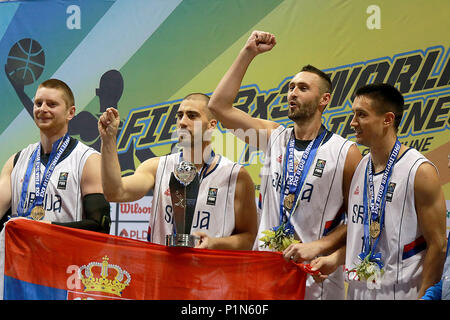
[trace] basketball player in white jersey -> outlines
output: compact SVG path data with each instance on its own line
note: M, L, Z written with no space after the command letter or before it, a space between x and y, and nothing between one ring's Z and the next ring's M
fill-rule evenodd
M254 31L233 63L218 85L211 98L209 109L226 128L243 132L243 136L236 134L241 139L265 152L265 162L261 174L261 208L258 235L254 245L255 250L267 249L261 247L262 243L259 239L263 236L262 231L279 227L284 223L290 224L290 232L302 243L289 245L283 253L286 260L291 259L297 262L310 261L318 255L325 254L345 242L345 226L341 224L345 206L347 193L354 169L362 156L355 144L328 131L321 123L321 116L331 97L331 82L328 76L314 66L307 66L292 78L289 85L288 99L289 103L288 116L293 122L293 128L286 128L274 122L263 119L255 118L233 106L247 68L256 56L272 49L276 43L274 35L259 31ZM344 299L344 282L342 272L337 271L333 277L324 283L317 284L308 276L305 299ZM289 184L289 180L300 181L297 185ZM298 163L306 162L300 172ZM259 138L252 141L252 133Z
M0 178L0 219L10 210L9 217L22 217L65 226L109 233L110 225L110 206L104 197L101 184L100 167L100 154L93 149L70 137L67 133L69 122L75 115L74 97L72 91L63 81L56 79L50 79L39 85L34 98L33 114L36 125L40 131L40 141L30 145L8 159L2 170Z
M423 296L427 288L440 280L445 257L446 241L445 202L437 171L434 165L416 150L401 144L397 137L397 131L402 118L404 100L400 92L394 87L388 84L370 84L358 89L352 108L354 115L351 124L355 131L357 142L368 147L371 151L362 160L356 169L350 188L348 211L347 245L327 257L321 257L311 263L325 275L344 262L347 274L349 299L417 299Z
M200 175L200 185L190 233L201 237L196 248L221 249L235 249L250 250L256 236L256 206L254 194L254 185L248 172L242 167L220 155L214 153L207 135L215 129L217 121L213 118L207 108L209 97L198 92L184 97L177 112L177 134L183 152L148 159L139 165L134 174L122 178L116 145L116 133L120 119L116 109L110 108L100 117L98 126L102 141L102 181L107 199L116 202L129 202L142 198L150 189L154 190L151 216L149 224L149 242L164 244L166 235L174 233L173 205L171 199L169 184L171 174L182 159L195 164Z

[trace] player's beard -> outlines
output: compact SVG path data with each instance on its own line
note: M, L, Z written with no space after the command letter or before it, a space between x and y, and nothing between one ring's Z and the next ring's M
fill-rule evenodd
M288 118L295 122L300 121L302 121L310 119L316 113L317 109L317 105L313 102L309 102L304 104L298 105L293 109L289 108L288 111Z

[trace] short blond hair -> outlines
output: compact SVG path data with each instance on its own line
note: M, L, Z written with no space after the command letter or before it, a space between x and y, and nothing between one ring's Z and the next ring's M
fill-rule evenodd
M58 79L49 79L39 84L38 89L42 87L47 88L57 89L62 91L63 95L63 98L66 103L66 108L70 108L70 107L75 105L74 96L72 91L68 85L64 82Z

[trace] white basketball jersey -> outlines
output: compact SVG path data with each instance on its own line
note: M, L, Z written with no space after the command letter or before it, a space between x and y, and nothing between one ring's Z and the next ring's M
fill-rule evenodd
M78 141L71 138L71 142L59 160L51 176L44 196L43 205L45 209L45 216L43 220L55 222L72 222L82 220L82 198L80 186L84 164L90 155L98 152ZM30 158L37 147L38 143L30 145L21 151L17 161L11 173L12 198L11 207L13 214L17 213L17 209L19 204L22 191L22 186L24 178L29 162ZM34 165L30 178L24 206L24 212L35 199L35 184ZM41 181L46 167L41 163L40 176ZM71 145L75 147L71 150Z
M416 299L421 282L421 278L423 259L425 254L426 244L418 225L414 201L414 182L417 169L423 162L430 162L415 149L409 148L397 160L394 165L386 194L384 224L375 252L380 252L385 271L379 282L369 284L365 281L359 281L353 269L359 264L358 255L362 252L364 231L363 222L364 212L363 205L364 183L365 172L369 157L369 154L363 158L355 171L351 185L349 197L346 258L345 269L347 273L346 277L349 282L348 299ZM384 171L374 174L374 193L378 193Z
M205 175L200 184L191 229L191 233L198 231L204 232L211 237L221 237L230 236L234 230L235 226L234 204L235 190L237 178L241 166L220 155L215 166ZM174 233L173 226L174 221L173 216L173 207L170 192L169 183L171 174L174 170L179 161L180 153L168 155L160 158L155 180L155 184L149 230L149 241L154 243L165 244L165 236Z
M354 143L328 131L323 142L319 148L310 168L299 196L300 202L291 218L291 222L295 229L296 238L306 243L320 239L340 223L344 217L343 206L343 174L345 161L349 148ZM269 250L259 247L263 243L258 239L263 237L262 231L272 228L280 224L280 193L282 182L283 168L286 152L286 147L294 129L281 126L272 132L265 155L265 162L261 172L261 195L260 199L261 213L258 235L254 245L254 250ZM317 283L308 275L305 299L344 299L344 282L342 270L338 270L321 284ZM296 167L303 154L303 151L295 149L294 154Z

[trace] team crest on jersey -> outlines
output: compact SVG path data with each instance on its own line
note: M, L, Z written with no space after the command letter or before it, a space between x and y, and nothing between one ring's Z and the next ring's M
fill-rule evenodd
M207 199L207 205L215 205L216 203L217 194L218 188L209 188Z
M392 202L392 199L393 195L396 185L396 183L392 182L390 182L387 189L386 196L386 201Z
M313 175L319 177L319 178L322 177L323 172L326 162L326 160L318 159L316 163L316 165L314 170Z
M66 190L67 183L68 177L69 172L61 172L59 177L58 182L57 188L59 189Z

